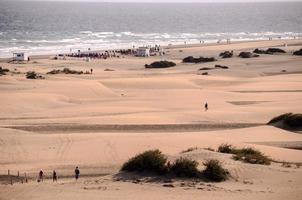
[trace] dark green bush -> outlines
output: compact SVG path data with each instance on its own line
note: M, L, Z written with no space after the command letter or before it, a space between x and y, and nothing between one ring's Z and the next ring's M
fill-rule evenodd
M240 148L238 149L229 144L221 144L218 148L218 152L225 153L234 154L233 157L233 159L243 161L247 163L256 164L269 165L271 160L261 152L252 148Z
M230 154L233 153L234 147L232 145L228 144L221 144L218 148L218 150L217 151L221 153L226 153Z
M193 56L189 56L183 59L183 63L196 63L209 62L213 62L217 60L213 57L208 57L210 58L206 57L200 57L194 58Z
M6 75L7 72L9 72L9 69L4 68L0 67L0 75Z
M179 177L197 177L199 174L199 172L197 168L198 167L198 163L197 161L185 158L179 158L173 163L170 169L170 172Z
M269 165L271 161L270 159L261 152L252 148L241 148L243 149L238 149L234 150L235 155L232 157L236 160L240 160L243 161L247 163L256 164Z
M149 65L147 64L146 63L145 68L167 68L176 66L176 63L168 61L156 61Z
M219 161L214 159L212 159L203 163L204 166L206 167L204 171L203 170L203 174L208 180L212 181L219 182L226 180L228 178L228 174L229 174L228 170L224 169Z
M44 79L44 77L40 75L39 76L36 72L32 71L28 71L26 74L26 78L29 79Z
M123 165L121 169L123 171L149 172L152 172L160 174L165 173L167 169L166 164L167 159L166 156L161 153L161 151L157 150L149 150L137 155L134 157L130 159L125 163Z

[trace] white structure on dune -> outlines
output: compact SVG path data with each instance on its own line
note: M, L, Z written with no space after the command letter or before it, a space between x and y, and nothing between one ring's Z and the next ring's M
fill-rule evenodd
M19 52L21 53L13 53L13 61L27 61L28 60L28 56L23 52Z
M150 55L150 49L147 47L140 47L137 49L136 56L141 57L149 57Z

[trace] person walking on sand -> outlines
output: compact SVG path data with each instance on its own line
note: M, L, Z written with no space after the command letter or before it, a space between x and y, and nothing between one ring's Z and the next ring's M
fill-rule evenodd
M209 110L208 109L208 103L206 101L205 106L205 111Z
M55 170L53 172L53 182L57 182L57 174Z
M43 182L43 174L44 174L42 170L40 170L38 177L38 182Z
M80 169L79 171L78 165L75 170L75 179L78 180L80 173Z
M93 69L91 67L90 71L92 75L93 72Z

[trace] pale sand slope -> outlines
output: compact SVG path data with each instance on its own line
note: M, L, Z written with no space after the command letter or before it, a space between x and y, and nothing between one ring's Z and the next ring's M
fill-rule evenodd
M70 178L60 179L58 184L44 183L39 185L31 180L29 184L0 185L0 199L136 199L286 199L302 199L302 169L293 165L289 168L285 168L275 162L270 166L250 165L232 160L230 155L221 154L201 149L209 147L215 148L222 143L228 143L238 146L254 146L275 160L293 162L302 162L302 151L282 148L276 146L301 145L302 135L267 126L243 128L242 123L251 126L265 123L273 117L286 112L302 112L302 66L302 57L287 55L262 55L258 58L242 59L236 57L211 63L197 64L182 64L181 59L187 55L216 56L223 50L234 50L237 55L242 50L251 50L257 47L266 47L282 45L285 41L269 41L265 42L253 42L201 47L182 48L183 52L171 48L165 58L177 62L177 67L167 69L145 70L143 65L159 59L159 57L145 58L133 58L129 57L117 59L97 60L88 63L77 59L60 60L38 59L26 64L16 64L0 63L1 66L23 72L34 70L44 75L46 80L26 80L23 74L11 74L0 77L1 104L0 111L0 174L6 174L9 168L14 174L18 170L28 173L32 179L41 168L49 175L53 169L57 170L60 176L71 176L75 166L79 165L83 176L93 176L82 178L77 184ZM185 156L196 159L201 163L208 158L218 158L230 172L233 178L223 183L215 184L180 187L181 181L175 181L175 188L162 187L162 183L152 183L134 184L130 182L114 181L115 175L124 161L143 150L159 148L172 160L180 156ZM94 75L45 75L47 71L64 67L80 70L94 69ZM210 76L202 76L198 70L202 67L214 67L215 64L228 65L230 69L209 70ZM301 41L286 41L290 46L284 49L291 51L301 48ZM182 150L195 146L200 149L189 153L179 154ZM103 128L110 123L114 128L121 127L118 131ZM208 101L210 110L205 112L202 105ZM146 128L146 124L156 126L152 128ZM104 71L107 67L116 71ZM109 174L104 177L100 174Z

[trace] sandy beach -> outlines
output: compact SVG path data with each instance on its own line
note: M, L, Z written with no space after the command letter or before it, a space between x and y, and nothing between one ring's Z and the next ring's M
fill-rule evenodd
M272 118L285 113L302 113L302 56L292 56L293 51L302 48L302 40L295 40L282 40L237 42L233 44L178 46L166 49L166 55L143 58L128 56L105 59L92 59L89 63L83 59L71 58L56 60L46 57L35 57L23 64L9 63L4 59L0 61L0 66L11 71L0 78L0 200L20 199L24 200L47 199L173 199L177 200L194 199L282 199L302 200L302 150L302 134L298 131L289 131L266 125ZM119 172L123 163L136 154L151 149L160 149L172 161L180 157L192 158L201 164L206 160L212 158L219 159L230 172L231 178L224 182L216 183L178 179L173 180L173 187L164 187L164 181L157 181L147 177L137 177L133 174L124 174ZM233 160L231 155L208 150L215 149L224 142L239 147L255 147L276 162L268 166L249 164ZM288 53L271 55L263 54L258 57L246 59L239 58L238 54L243 51L252 51L256 48L266 49L270 47L281 48ZM161 60L168 60L177 63L175 67L163 69L145 69L144 65ZM188 56L216 57L217 61L213 62L194 64L183 63L182 59ZM46 74L50 70L67 68L76 70L88 71L93 68L93 74ZM15 182L11 185L8 169L15 177L18 171L23 178L25 172L29 183ZM44 79L27 80L24 74L28 71L34 71L42 75ZM234 58L221 59L218 55L225 50L234 52ZM41 183L37 183L37 174L42 168L47 178ZM80 179L76 182L72 176L77 165L81 171ZM226 69L198 70L205 67L214 68L216 64L230 67ZM58 183L53 183L51 177L53 169L58 172ZM193 151L181 153L191 147L196 147ZM207 101L209 109L205 112L204 105ZM201 74L208 71L208 75Z

